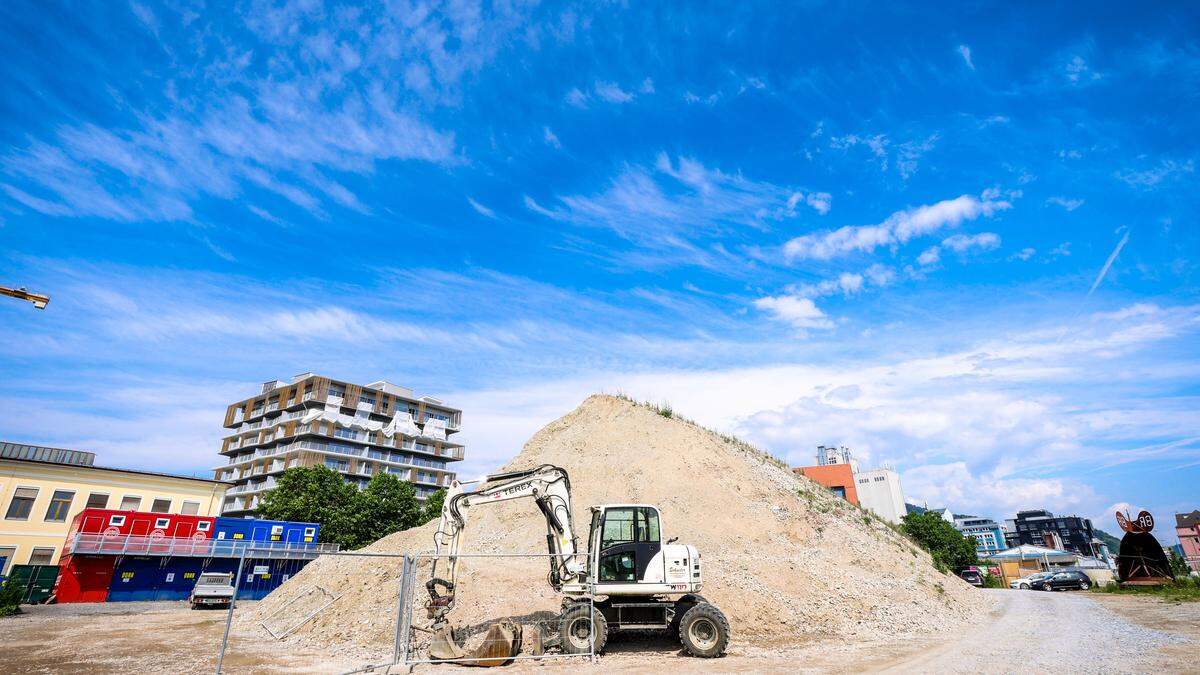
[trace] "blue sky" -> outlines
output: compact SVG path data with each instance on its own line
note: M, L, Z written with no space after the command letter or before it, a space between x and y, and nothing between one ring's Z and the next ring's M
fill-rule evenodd
M224 405L254 393L259 382L310 370L353 381L392 380L464 408L468 458L461 471L472 476L502 464L534 430L598 390L669 402L682 414L747 438L796 464L810 463L817 443L850 445L866 465L895 465L911 501L1003 518L1024 507L1084 514L1111 531L1114 505L1170 512L1195 509L1200 466L1197 138L1200 133L1200 9L1184 5L1071 7L970 3L951 12L813 2L774 6L393 2L359 7L301 1L76 5L13 1L0 7L0 279L53 295L44 313L12 300L0 305L0 437L96 450L107 464L199 473L216 464Z

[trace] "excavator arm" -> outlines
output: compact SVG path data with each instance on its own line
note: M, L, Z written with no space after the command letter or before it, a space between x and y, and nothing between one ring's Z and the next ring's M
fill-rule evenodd
M440 621L454 605L458 568L458 556L463 534L473 507L518 499L532 498L546 520L547 532L546 537L550 563L549 583L558 591L565 581L582 579L586 572L586 565L577 559L577 544L572 522L570 483L566 470L552 465L543 465L532 469L493 474L486 477L484 487L474 492L467 493L457 480L450 485L445 499L438 529L434 536L435 555L430 578L426 585L430 598L428 607L430 618Z
M36 309L44 309L50 300L49 296L32 292L22 287L14 289L0 285L0 295L7 296L31 302Z

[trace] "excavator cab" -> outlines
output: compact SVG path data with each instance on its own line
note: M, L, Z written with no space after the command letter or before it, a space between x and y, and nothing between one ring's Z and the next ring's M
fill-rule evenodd
M588 543L588 581L596 594L647 596L677 593L694 593L700 590L702 583L699 551L693 546L674 544L674 538L665 544L661 540L662 522L659 510L655 506L643 504L611 504L593 507Z

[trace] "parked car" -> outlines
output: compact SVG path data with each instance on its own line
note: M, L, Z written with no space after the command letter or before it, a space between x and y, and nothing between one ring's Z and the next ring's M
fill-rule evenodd
M233 585L233 575L229 573L203 573L198 580L189 598L192 610L202 606L221 606L228 607L232 601L236 590Z
M1031 589L1051 591L1060 590L1088 590L1092 584L1091 580L1085 573L1078 571L1065 571L1055 573L1051 576L1040 579L1031 584Z
M1037 572L1026 577L1010 582L1010 588L1024 590L1028 590L1032 588L1033 582L1044 579L1048 577L1053 576L1054 572Z
M960 572L959 575L963 580L972 585L978 587L982 587L984 584L983 576L978 570L972 569L967 569Z

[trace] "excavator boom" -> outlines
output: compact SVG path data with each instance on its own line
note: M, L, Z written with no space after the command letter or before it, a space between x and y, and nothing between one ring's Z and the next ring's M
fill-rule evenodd
M35 293L29 291L23 287L14 289L0 285L0 295L3 295L31 302L36 309L44 309L50 300L49 296Z

